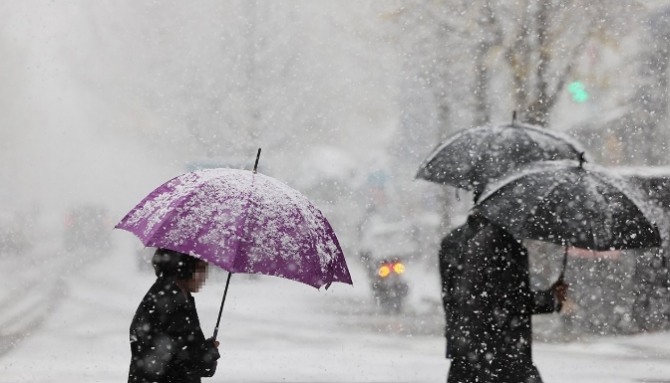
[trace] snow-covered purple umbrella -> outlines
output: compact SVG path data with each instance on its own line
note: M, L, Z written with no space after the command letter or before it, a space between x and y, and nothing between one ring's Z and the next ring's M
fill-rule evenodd
M253 171L221 168L207 169L186 173L166 182L153 191L128 213L115 227L135 234L145 246L167 248L200 258L229 272L226 288L227 293L231 273L263 274L280 277L304 283L317 288L324 286L328 288L332 282L353 283L343 253L333 229L321 211L302 194L272 177L256 173L255 166ZM225 292L221 308L225 300Z

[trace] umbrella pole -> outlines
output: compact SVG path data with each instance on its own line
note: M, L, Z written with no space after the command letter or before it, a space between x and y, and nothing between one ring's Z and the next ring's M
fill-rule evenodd
M215 340L217 339L220 322L228 290L232 274L232 272L228 272L225 288L218 316L213 335L213 339Z
M215 340L217 339L220 322L225 302L230 282L232 274L232 272L228 272L224 293L222 299L218 316L213 335L213 339ZM253 169L253 173L256 173L259 160L261 152L261 148L258 148L257 155Z
M568 247L566 244L565 248L563 260L562 265L562 269L558 279L558 281L564 282L564 277L567 264Z
M253 169L253 173L255 173L257 172L257 168L261 152L261 148L259 148L257 152L257 155Z

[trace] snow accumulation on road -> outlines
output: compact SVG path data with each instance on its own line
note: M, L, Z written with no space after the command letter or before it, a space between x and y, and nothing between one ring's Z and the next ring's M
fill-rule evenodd
M441 311L426 308L425 302L434 300L438 293L434 291L436 280L428 271L423 275L410 276L414 291L408 313L397 316L383 316L372 307L363 272L350 260L355 287L335 284L326 291L273 277L234 275L224 311L219 335L221 356L216 374L210 382L445 382L449 364L444 357L444 339L441 334ZM117 382L126 380L129 361L128 328L135 308L154 279L151 271L137 267L136 242L128 242L95 262L62 275L62 299L39 325L27 329L0 358L0 382ZM668 382L670 375L670 333L658 333L629 337L602 338L586 342L560 343L535 342L534 347L535 360L546 382ZM212 332L224 284L224 273L212 273L207 284L196 297L201 322L206 333Z

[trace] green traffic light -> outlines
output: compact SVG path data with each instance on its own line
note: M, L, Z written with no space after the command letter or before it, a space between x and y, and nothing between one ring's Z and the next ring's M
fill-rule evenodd
M572 97L572 100L578 103L583 103L589 100L589 95L583 83L579 81L574 81L568 85L568 90Z

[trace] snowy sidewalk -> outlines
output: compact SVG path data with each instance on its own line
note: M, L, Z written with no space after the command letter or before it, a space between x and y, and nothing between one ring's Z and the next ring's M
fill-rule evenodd
M0 270L4 270L4 274L0 281L0 344L0 356L9 351L13 345L33 330L37 328L56 306L64 293L64 285L61 272L66 269L71 269L68 264L72 262L71 258L53 249L57 247L52 240L50 243L42 243L19 254L9 253L0 254Z
M301 284L270 277L234 275L220 330L221 358L216 376L204 382L391 382L444 383L449 363L444 358L444 338L434 331L440 317L423 324L426 317L418 314L394 317L377 316L370 310L364 286L333 285L329 291L320 291ZM68 293L49 318L26 339L0 358L0 383L36 382L117 382L126 380L129 360L128 327L136 306L153 281L152 273L139 270L131 246L107 255L99 262L67 276ZM579 383L667 382L670 375L670 333L601 339L588 343L551 344L538 342L534 344L535 360L546 383L574 382ZM211 334L224 285L222 275L215 274L196 298L203 330Z

